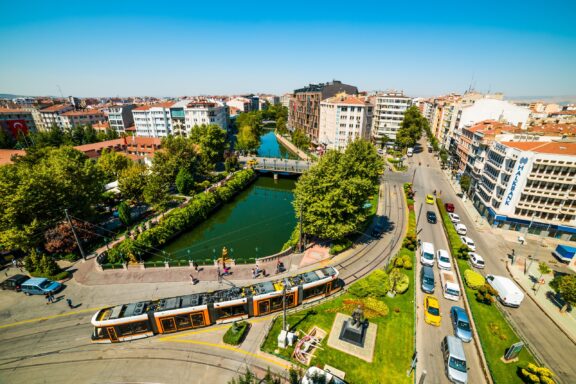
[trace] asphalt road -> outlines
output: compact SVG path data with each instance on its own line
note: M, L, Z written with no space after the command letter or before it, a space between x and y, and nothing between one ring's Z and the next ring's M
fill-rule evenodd
M426 370L426 383L449 383L445 371L445 366L440 347L442 339L448 335L455 335L450 318L450 308L455 305L464 308L462 297L457 301L447 300L443 295L437 262L433 268L435 273L435 290L433 294L439 301L442 320L440 328L427 324L424 320L424 300L425 294L421 289L420 273L422 266L419 261L420 253L418 249L416 266L417 286L417 335L418 367L417 373L419 378ZM435 188L433 184L434 177L430 177L429 168L414 166L410 168L409 174L414 177L413 187L415 191L415 209L417 217L417 228L420 232L418 238L423 242L430 242L434 244L435 250L444 249L450 253L448 242L444 233L439 213L435 204L425 204L425 194L432 194ZM478 354L473 341L464 345L468 368L468 382L472 384L485 382ZM435 225L427 222L426 211L434 211L439 219ZM417 161L419 154L416 158L412 162ZM416 175L412 174L416 168Z
M552 320L548 318L530 298L526 297L519 308L501 307L508 316L512 324L527 341L541 360L558 375L559 379L565 383L576 383L576 365L574 361L576 354L576 345L562 333ZM475 229L474 224L475 217L469 217L461 203L461 199L457 197L440 167L438 160L424 150L421 154L416 154L414 162L421 161L422 174L427 180L426 188L430 191L437 190L444 202L450 202L454 204L458 214L468 230L468 236L475 241L478 253L484 257L486 264L483 273L509 277L505 264L507 254L514 245L508 243L500 237L489 232L480 232ZM430 164L429 169L425 164Z

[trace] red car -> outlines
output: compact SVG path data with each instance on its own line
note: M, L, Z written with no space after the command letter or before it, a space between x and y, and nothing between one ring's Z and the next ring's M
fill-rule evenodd
M455 209L454 205L451 203L446 203L445 206L446 211L450 213L453 213Z

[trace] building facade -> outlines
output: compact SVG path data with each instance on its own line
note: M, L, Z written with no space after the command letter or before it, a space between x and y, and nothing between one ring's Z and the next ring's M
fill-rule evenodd
M227 105L231 107L235 108L241 112L248 112L252 110L252 101L246 98L242 97L236 97L226 101Z
M370 136L370 130L372 121L373 107L367 98L349 95L342 93L322 101L320 107L319 143L324 144L327 149L334 149L338 150L345 149L349 142L359 138L369 140Z
M56 126L64 130L66 123L66 118L62 116L64 113L75 110L73 106L69 104L57 104L40 110L41 127L37 127L41 130L46 130L53 126Z
M80 110L76 111L72 111L66 112L61 115L65 130L73 128L80 126L91 125L96 123L100 123L106 120L106 116L105 113L98 110Z
M465 126L471 126L483 120L493 120L507 123L525 129L527 128L527 124L530 114L530 110L516 105L507 101L487 98L483 98L475 101L472 105L464 106L459 119L458 130Z
M228 129L228 107L222 102L210 99L197 99L199 100L189 101L184 109L186 130L189 132L194 126L206 124L206 125L215 124L226 130Z
M172 133L172 125L170 113L170 107L174 105L174 102L166 102L138 107L132 110L136 136L147 137L165 137Z
M134 119L132 111L135 107L133 104L125 104L123 105L118 105L112 106L107 109L108 120L110 128L114 130L118 133L124 133L126 129L134 124Z
M409 108L412 103L412 99L406 96L401 92L391 92L379 93L373 96L374 109L374 113L372 121L372 137L373 141L381 146L384 142L384 136L391 140L395 140L397 131L400 129L404 116L405 111Z
M36 126L32 110L28 110L16 108L0 108L0 128L17 140L20 135L36 131Z
M343 92L350 95L358 95L358 88L335 80L330 83L310 84L309 86L295 90L290 101L288 120L287 126L291 130L301 129L306 133L313 143L319 143L319 133L320 105L321 101Z
M473 196L474 204L482 216L486 217L491 225L505 229L538 234L576 242L576 143L562 142L494 142L489 148L479 184Z

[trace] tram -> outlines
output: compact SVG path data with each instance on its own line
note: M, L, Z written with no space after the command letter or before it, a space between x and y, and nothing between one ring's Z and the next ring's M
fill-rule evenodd
M191 294L152 301L145 301L108 307L100 310L93 316L91 322L93 326L92 343L112 343L133 340L152 336L241 320L252 317L265 315L282 310L284 297L286 301L286 308L291 308L329 296L342 289L343 281L338 278L339 273L334 267L326 267L276 281L261 282L241 288L237 287L206 293Z

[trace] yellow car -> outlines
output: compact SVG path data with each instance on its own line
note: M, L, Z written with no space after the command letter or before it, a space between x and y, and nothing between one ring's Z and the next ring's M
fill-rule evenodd
M247 161L247 164L249 167L253 167L258 164L257 160L255 159L251 159Z
M440 310L438 301L435 297L430 295L426 295L424 299L425 322L432 325L436 326L440 326L441 320Z
M434 197L432 195L428 194L427 193L425 200L427 204L434 204Z

